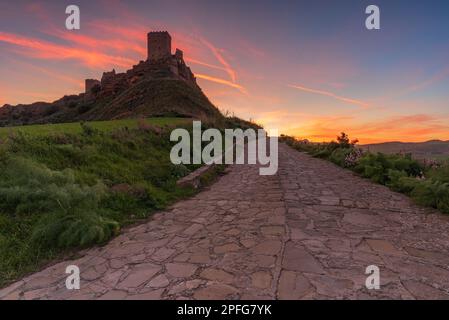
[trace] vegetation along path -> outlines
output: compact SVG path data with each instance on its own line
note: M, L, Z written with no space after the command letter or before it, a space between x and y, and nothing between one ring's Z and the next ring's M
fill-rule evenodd
M207 190L186 201L179 202L168 210L157 214L147 223L128 230L105 246L88 250L85 256L75 261L64 261L25 278L0 291L0 298L19 299L231 299L283 299L344 298L354 299L375 298L413 299L449 298L449 218L432 210L414 206L407 197L391 192L385 187L376 185L332 164L298 152L281 143L278 175L272 176L258 176L258 167L247 165L232 166L229 173ZM81 273L81 290L68 291L65 286L65 267L73 264L79 266ZM365 287L366 269L371 264L380 268L380 290L369 290Z

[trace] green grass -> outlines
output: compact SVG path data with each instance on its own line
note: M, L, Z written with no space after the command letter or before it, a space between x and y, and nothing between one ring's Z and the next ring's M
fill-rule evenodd
M43 136L55 133L76 134L81 134L82 129L78 121L74 123L64 123L52 124L34 125L11 127L0 127L0 138L4 138L13 133L21 132L26 134ZM89 126L102 132L107 132L115 129L127 127L133 129L137 128L139 120L137 119L121 119L123 120L99 121L95 121L89 122ZM177 125L181 125L190 122L192 119L182 118L175 118L159 117L157 118L149 118L145 119L146 123L156 126Z
M12 128L0 143L0 288L25 274L36 270L46 263L76 249L104 243L117 234L123 226L140 221L177 200L192 195L195 191L189 188L181 188L176 185L176 181L198 167L171 164L169 157L172 144L169 139L171 128L175 126L191 129L190 120L173 118L146 119L146 124L132 120L126 120L86 123L82 125L76 123Z

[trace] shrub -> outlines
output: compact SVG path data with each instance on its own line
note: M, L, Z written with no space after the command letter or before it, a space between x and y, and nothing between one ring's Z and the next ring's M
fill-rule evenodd
M34 242L46 247L56 247L60 248L75 247L84 247L91 244L102 243L108 240L119 232L119 224L114 220L105 218L99 215L95 210L85 208L82 210L76 210L72 212L61 211L59 212L45 215L38 223L33 232L31 239Z
M357 165L364 154L363 150L358 148L352 148L351 152L347 155L344 162L344 166L350 168L354 167Z
M338 148L333 151L329 158L329 160L338 165L344 167L346 166L346 158L352 153L353 149L349 147L345 148Z
M436 208L445 213L449 213L449 183L443 183L439 181L425 180L417 184L411 193L412 198L419 204Z
M400 172L404 172L406 176L416 177L421 173L423 169L419 163L411 158L409 155L387 155L380 153L374 154L368 153L361 157L358 163L355 167L355 171L359 173L364 177L368 178L377 183L384 184L391 183L390 170L395 170Z
M89 136L93 136L95 134L99 133L99 131L91 126L85 122L81 122L80 124L81 126L83 135Z
M439 167L431 167L426 174L428 178L432 179L436 181L440 181L444 183L449 183L449 163L444 163L446 164L443 164Z

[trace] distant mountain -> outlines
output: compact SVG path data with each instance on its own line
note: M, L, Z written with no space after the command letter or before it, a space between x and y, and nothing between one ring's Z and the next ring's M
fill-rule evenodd
M83 121L84 120L106 120L137 117L162 116L174 116L204 119L215 119L222 116L218 109L211 103L196 82L194 75L183 59L183 52L177 48L175 54L171 54L171 36L166 32L149 32L148 37L148 59L140 62L124 73L108 72L104 72L101 80L87 79L85 92L78 95L66 96L52 103L38 102L28 105L6 105L0 108L0 126Z
M433 140L427 142L415 143L393 142L374 144L361 145L360 147L366 150L373 152L380 152L389 154L398 153L411 153L414 157L422 159L423 158L430 158L449 157L449 141Z

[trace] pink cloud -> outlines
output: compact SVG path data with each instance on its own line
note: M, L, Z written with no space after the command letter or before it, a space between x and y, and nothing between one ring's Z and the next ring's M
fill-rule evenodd
M40 40L9 33L0 32L0 41L14 45L24 50L19 50L20 54L41 59L62 60L76 60L81 62L87 66L95 68L99 67L104 68L112 66L129 67L133 65L134 60L120 56L113 56L91 50L82 49L78 48L74 48L67 46L55 44Z

